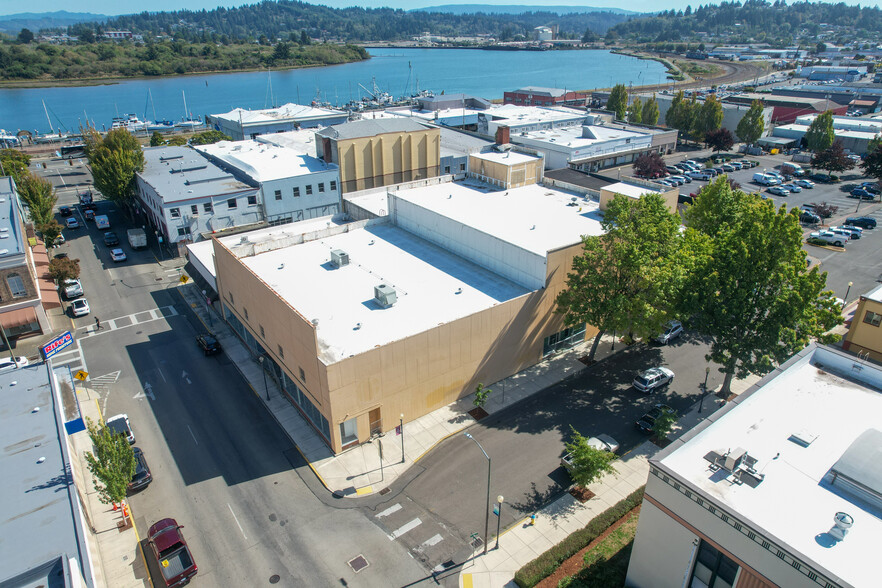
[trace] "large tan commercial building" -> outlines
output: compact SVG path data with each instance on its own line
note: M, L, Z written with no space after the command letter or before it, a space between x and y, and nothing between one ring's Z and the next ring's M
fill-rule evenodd
M388 193L389 216L339 225L317 219L214 240L214 254L218 288L225 318L256 355L264 355L267 368L336 453L368 439L374 434L392 429L402 417L409 422L473 392L477 384L497 381L540 361L543 356L585 339L586 325L568 328L553 310L574 256L581 252L581 235L601 233L597 203L579 198L579 206L573 206L574 195L534 184L505 191L490 191L487 187L444 182Z
M851 324L843 342L843 348L850 351L872 359L876 361L882 361L882 284L870 292L860 297L859 305L854 314Z
M650 471L625 585L634 588L677 587L702 588L834 588L879 586L882 568L878 555L882 526L882 404L882 369L836 349L812 345L650 459Z
M342 192L346 193L439 176L441 144L440 129L427 127L410 118L373 120L368 119L331 126L315 133L317 156L328 163L338 164L340 170Z
M537 183L541 181L544 168L544 157L508 150L503 152L493 151L469 154L469 175L480 180L504 189L514 188Z

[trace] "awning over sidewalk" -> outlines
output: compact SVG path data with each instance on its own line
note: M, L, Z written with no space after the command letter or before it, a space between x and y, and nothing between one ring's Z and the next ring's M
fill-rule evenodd
M54 281L48 274L49 256L45 247L42 243L38 243L32 250L37 276L37 285L42 300L43 308L47 310L61 307L61 301Z
M35 308L30 306L0 314L0 324L7 331L30 324L39 322L37 318Z

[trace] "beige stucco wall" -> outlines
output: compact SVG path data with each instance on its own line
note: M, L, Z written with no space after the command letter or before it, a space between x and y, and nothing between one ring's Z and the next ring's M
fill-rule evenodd
M440 159L440 128L426 128L425 130L402 133L387 133L369 137L335 140L337 161L340 167L341 184L343 193L420 179L439 175Z
M844 349L856 353L869 354L869 357L877 361L882 361L882 325L877 326L864 322L867 311L882 314L882 303L868 299L862 296L843 344Z
M543 162L541 158L512 165L501 162L490 161L470 154L469 159L470 175L499 186L505 189L510 189L537 183L542 178Z
M224 307L233 312L293 380L317 400L316 404L330 424L330 446L336 452L341 452L340 423L357 417L359 442L369 439L369 412L377 408L381 409L382 431L388 431L398 425L400 413L409 422L473 392L477 383L492 383L532 365L541 360L544 338L565 328L562 317L554 312L556 295L563 289L573 256L581 252L581 243L549 254L546 288L369 351L326 366L319 360L314 326L278 296L219 242L215 241L215 260L220 297ZM597 330L589 329L585 336L593 337ZM280 344L284 350L284 358L276 350ZM299 377L299 368L303 368L305 379ZM260 326L264 326L264 336L260 336Z
M665 202L666 206L670 212L677 212L678 189L674 188L660 194ZM609 204L616 194L616 193L602 188L600 191L600 195L599 206L600 210L606 210Z

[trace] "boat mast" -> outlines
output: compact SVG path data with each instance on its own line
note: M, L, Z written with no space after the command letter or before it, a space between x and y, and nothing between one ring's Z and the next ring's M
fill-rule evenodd
M190 120L190 117L186 101L185 91L182 90L182 93L185 110L185 115L183 120L186 121Z
M49 123L51 133L55 133L54 129L51 122L45 102L45 100L41 100L44 108L44 112L47 118L47 122Z

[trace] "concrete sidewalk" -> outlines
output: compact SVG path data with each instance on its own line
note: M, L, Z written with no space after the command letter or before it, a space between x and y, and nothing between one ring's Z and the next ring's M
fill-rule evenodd
M377 446L371 443L365 443L335 456L295 406L286 398L272 376L267 372L265 382L261 366L241 341L215 311L215 306L210 310L197 284L180 285L177 290L199 318L206 329L215 334L227 355L295 444L300 452L327 489L342 496L353 497L373 494L387 487L441 441L465 429L477 421L467 413L474 408L474 394L417 419L404 424L402 436L392 430L381 437L384 447L383 469L381 473ZM528 369L498 382L485 384L494 391L484 408L491 415L566 378L577 374L588 366L578 360L590 351L593 339L571 349L558 353ZM627 347L618 342L612 349L612 336L605 335L599 345L594 359L599 361Z
M111 505L101 503L94 487L92 476L88 469L84 455L92 450L92 444L87 430L69 436L73 457L73 471L91 531L87 541L97 585L118 588L141 588L152 585L140 545L140 536L134 524L134 515L130 514L127 525L120 526L124 519L120 510L114 511ZM97 392L77 385L77 396L83 417L97 423L102 421Z
M500 535L497 549L491 549L486 556L482 555L482 548L475 551L460 571L459 584L462 588L516 588L513 578L517 570L577 530L583 528L594 518L646 483L649 473L648 461L661 449L648 440L614 463L618 474L609 476L588 487L596 496L583 504L567 493L541 510L533 526L527 517ZM673 438L690 429L726 403L715 395L716 390L710 390L704 401L702 413L698 413L699 403L695 403L689 412L681 417L669 437ZM746 390L760 379L757 375L743 380L733 380L731 386L732 394L738 394ZM492 537L488 546L494 547L497 543Z

